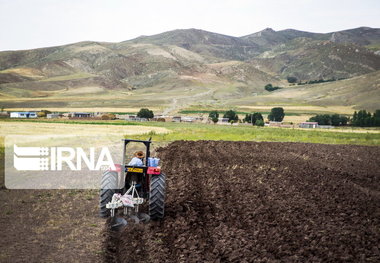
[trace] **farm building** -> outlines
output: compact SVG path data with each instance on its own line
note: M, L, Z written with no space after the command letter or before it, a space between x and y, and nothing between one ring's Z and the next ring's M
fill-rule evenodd
M124 114L115 114L116 119L127 120L128 119L128 115Z
M10 114L10 118L37 118L37 116L36 112L11 112Z
M161 115L154 115L154 118L151 120L155 121L164 122L168 122L172 121L172 117L171 116Z
M218 118L218 120L217 124L229 124L229 119L227 118Z
M194 118L192 117L184 117L180 120L183 122L194 122Z
M94 116L94 114L93 113L81 112L75 112L70 115L74 118L90 118Z
M302 128L318 128L318 122L303 122L299 124L299 127Z
M136 119L138 117L135 115L127 115L129 116L125 116L125 120L131 120L131 121Z
M101 117L106 113L102 112L94 112L93 116L96 117Z
M1 111L0 114L0 118L5 118L9 117L9 113L6 111Z
M129 116L125 118L125 120L130 121L138 121L143 122L147 121L147 118L142 118L138 117L135 115L129 115Z
M181 116L175 116L172 118L172 122L181 122Z
M49 119L58 118L60 117L59 113L49 113L51 114L47 114L46 117L47 118Z

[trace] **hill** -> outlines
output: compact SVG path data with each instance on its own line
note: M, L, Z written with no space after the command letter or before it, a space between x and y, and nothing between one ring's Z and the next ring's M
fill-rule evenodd
M250 61L260 69L265 71L274 72L283 78L290 76L296 77L299 81L303 81L325 79L335 79L348 78L372 72L380 69L380 56L374 55L373 52L363 47L352 44L342 44L329 41L320 41L303 38L297 38L286 43L275 47L271 50L263 53Z
M379 29L365 28L353 29L325 34L313 33L290 29L279 31L268 29L244 37L234 37L196 29L188 29L174 30L151 36L142 36L135 39L117 43L111 43L87 41L61 46L28 50L0 52L0 92L1 106L7 108L38 107L137 107L154 105L161 108L169 107L173 111L196 104L210 105L214 107L222 107L254 96L260 98L267 95L262 87L268 83L281 86L288 86L286 78L292 76L303 82L309 80L352 78L380 70L380 56L375 54L376 46L380 44ZM362 85L370 88L373 83L363 79ZM358 93L359 91L348 87L349 92ZM355 105L366 105L355 100ZM348 82L337 81L343 85ZM325 103L322 98L318 103ZM362 97L367 97L365 92Z
M330 111L339 106L347 106L352 108L352 113L354 109L366 109L372 111L374 111L380 107L379 100L380 102L380 71L375 72L348 79L323 83L307 85L299 85L291 86L272 92L268 92L259 96L251 96L229 101L230 105L298 105L300 109L308 107L302 107L299 105L309 105L326 107L326 111ZM292 108L297 108L297 106Z
M241 38L255 43L261 47L268 47L265 49L270 49L270 48L280 44L284 44L294 39L299 38L309 38L313 40L326 40L337 43L349 43L364 46L378 45L380 42L380 29L375 28L363 27L357 28L328 33L315 33L302 31L291 29L276 31L270 28L267 28L262 31L245 36Z

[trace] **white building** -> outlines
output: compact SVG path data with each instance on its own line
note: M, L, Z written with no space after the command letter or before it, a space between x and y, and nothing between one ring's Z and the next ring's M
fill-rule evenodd
M302 128L318 128L318 122L303 122L299 124L299 127Z
M181 116L175 116L172 118L172 122L181 122Z
M49 113L51 114L47 114L46 117L47 118L49 119L58 118L60 117L59 113Z
M10 118L37 118L37 116L36 112L11 112L10 114Z
M184 122L194 122L194 118L192 117L182 117L181 121Z
M227 118L218 118L218 120L217 124L230 124L229 121L229 119Z

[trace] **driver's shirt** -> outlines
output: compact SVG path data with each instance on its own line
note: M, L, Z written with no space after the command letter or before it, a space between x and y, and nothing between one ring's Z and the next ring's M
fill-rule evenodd
M137 157L133 157L132 160L127 164L130 166L143 166L143 163L141 159Z

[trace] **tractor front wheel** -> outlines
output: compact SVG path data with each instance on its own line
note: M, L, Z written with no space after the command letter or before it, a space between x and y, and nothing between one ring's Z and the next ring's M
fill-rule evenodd
M162 173L159 175L152 175L150 186L149 205L149 215L152 220L158 220L163 218L164 216L165 197L166 179L166 175Z
M106 204L110 202L111 202L113 196L116 192L118 176L118 173L114 171L107 171L102 175L100 194L100 198L99 202L100 214L101 217L106 218L110 216L110 210L106 208Z

